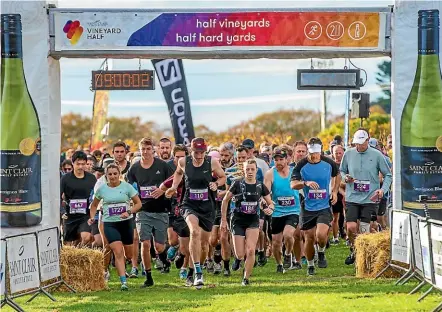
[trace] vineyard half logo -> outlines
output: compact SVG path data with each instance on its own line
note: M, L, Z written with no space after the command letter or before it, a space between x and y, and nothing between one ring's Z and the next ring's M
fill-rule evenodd
M75 45L79 40L81 37L83 33L83 28L78 20L72 21L73 20L68 20L63 28L63 32L65 33L71 44L71 45Z

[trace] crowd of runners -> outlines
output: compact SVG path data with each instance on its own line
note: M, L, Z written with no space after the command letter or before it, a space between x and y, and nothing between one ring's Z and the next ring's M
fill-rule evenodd
M146 137L139 141L137 152L131 152L124 142L115 143L111 151L69 150L63 156L61 164L61 211L63 243L67 245L98 247L103 249L105 279L109 280L111 262L116 268L123 290L128 290L127 278L145 277L142 287L153 287L152 268L168 274L173 264L186 286L200 289L205 283L205 272L230 276L232 271L242 270L241 284L247 286L254 268L265 266L268 258L273 256L276 261L276 273L305 269L309 276L316 274L316 268L323 269L328 267L326 251L329 246L345 242L349 247L349 254L344 263L351 266L355 260L353 245L356 235L386 229L386 211L392 179L391 162L386 152L391 148L391 136L385 145L370 136L366 129L360 128L354 134L350 148L345 150L340 136L335 137L328 150L324 150L322 141L318 138L277 146L266 142L257 147L252 139L246 139L238 147L231 143L225 143L218 147L208 145L204 138L194 138L189 145L174 145L170 139L164 137L157 143Z

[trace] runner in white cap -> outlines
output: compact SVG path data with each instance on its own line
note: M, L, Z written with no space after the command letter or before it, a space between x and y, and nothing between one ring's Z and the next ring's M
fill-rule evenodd
M349 238L351 245L353 245L357 232L357 221L360 220L360 233L368 233L370 230L370 222L372 214L377 211L379 201L388 190L392 181L392 174L382 153L375 149L369 147L369 135L366 129L360 128L354 133L353 143L357 147L348 149L344 154L341 164L340 169L342 177L346 184L346 190L345 194L346 204L347 234ZM353 247L350 247L350 254L344 262L348 265L353 264L355 259ZM380 186L379 172L384 176L382 188Z
M298 190L303 189L305 195L305 207L301 208L301 213L300 217L301 227L305 234L305 251L308 263L308 275L315 275L314 258L314 246L316 240L318 244L318 268L326 268L328 264L325 255L325 250L328 238L329 227L332 220L332 213L330 203L335 204L337 200L337 195L340 182L339 169L335 162L328 157L322 155L322 141L318 138L311 138L308 143L308 156L297 163L291 178L291 187Z

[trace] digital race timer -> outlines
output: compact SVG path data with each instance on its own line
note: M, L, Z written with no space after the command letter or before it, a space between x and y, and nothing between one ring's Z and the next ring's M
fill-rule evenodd
M111 71L92 71L92 89L95 90L154 90L154 70L137 70L127 71L113 70Z

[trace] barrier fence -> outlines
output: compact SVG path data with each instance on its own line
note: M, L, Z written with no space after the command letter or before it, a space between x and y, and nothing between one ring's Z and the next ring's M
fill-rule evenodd
M1 307L8 305L17 311L24 311L13 299L26 295L33 295L27 302L31 301L40 294L44 294L53 301L57 301L48 291L51 287L55 290L64 284L70 291L75 292L73 288L65 283L61 275L60 265L61 245L58 227L52 227L41 231L11 236L1 239L0 272L0 283ZM391 249L389 263L375 278L379 277L390 268L403 273L402 277L395 283L402 285L414 278L421 282L408 294L414 294L426 285L431 286L419 297L418 301L423 300L433 289L442 290L442 221L432 219L428 217L423 217L408 211L391 209L390 214ZM433 311L442 311L442 301ZM51 280L55 280L48 284L42 284Z
M426 285L430 286L417 300L422 301L433 289L442 290L442 221L431 219L426 212L427 217L422 217L409 211L392 209L390 213L391 248L389 264L375 277L379 277L390 268L403 273L401 277L395 284L403 285L413 278L421 282L408 294L414 294ZM432 310L433 312L442 311L442 302Z
M1 307L8 305L17 311L24 311L18 304L14 302L15 298L27 295L32 295L27 302L31 301L40 294L43 294L53 301L57 300L47 291L52 288L57 289L64 284L70 291L75 292L73 288L65 283L61 275L60 265L61 245L59 231L59 227L53 227L35 232L5 237L1 242L1 257L0 270L1 286L0 293L2 297L1 302ZM42 284L51 280L55 280L47 284Z

